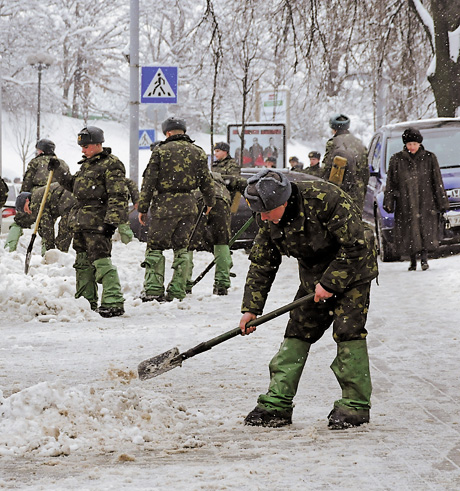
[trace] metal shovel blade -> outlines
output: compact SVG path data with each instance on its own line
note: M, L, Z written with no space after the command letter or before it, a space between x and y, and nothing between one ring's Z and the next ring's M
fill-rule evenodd
M138 374L140 380L146 380L157 376L163 373L182 365L182 360L179 356L179 351L177 347L175 347L161 354L141 362L138 366Z

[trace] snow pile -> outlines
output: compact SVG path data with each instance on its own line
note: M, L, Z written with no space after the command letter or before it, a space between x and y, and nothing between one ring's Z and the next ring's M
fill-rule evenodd
M197 415L187 411L183 405L176 406L171 399L151 391L147 394L142 389L129 387L124 390L98 390L92 387L83 386L66 388L61 384L54 384L43 382L23 390L6 398L0 393L0 456L22 456L29 454L44 456L52 456L69 455L75 452L85 452L89 449L99 452L117 452L127 442L137 445L142 445L146 442L158 442L164 440L166 432L172 435L181 430L187 420L196 419ZM137 376L133 372L124 374L125 379L133 379ZM190 446L191 442L184 442L185 446Z

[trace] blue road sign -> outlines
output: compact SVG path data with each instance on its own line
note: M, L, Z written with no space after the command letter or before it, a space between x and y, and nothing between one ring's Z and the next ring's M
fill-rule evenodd
M166 67L144 66L141 70L141 103L163 103L176 104L178 99L177 97L178 81L178 67Z
M153 129L143 129L139 130L139 149L148 149L150 148L150 144L154 142L155 140L155 130Z

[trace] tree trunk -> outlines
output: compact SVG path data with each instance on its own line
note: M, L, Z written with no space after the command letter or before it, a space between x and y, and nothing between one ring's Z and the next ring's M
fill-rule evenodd
M451 5L449 5L450 0L432 0L431 4L435 35L436 68L434 73L429 75L428 78L433 90L436 102L438 117L455 117L457 109L460 105L460 58L455 61L450 58L448 31L454 31L458 25L454 25L453 21L449 22L449 16L451 19L455 16ZM451 15L445 15L450 10Z

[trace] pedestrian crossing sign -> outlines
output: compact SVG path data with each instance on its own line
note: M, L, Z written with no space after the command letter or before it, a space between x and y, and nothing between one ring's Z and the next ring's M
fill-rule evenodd
M153 129L142 129L140 130L139 131L139 149L150 149L150 144L154 142L155 140L155 130Z
M177 103L178 73L178 67L166 67L144 66L141 72L141 103L164 103L175 104Z

